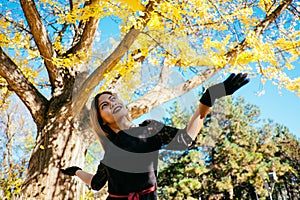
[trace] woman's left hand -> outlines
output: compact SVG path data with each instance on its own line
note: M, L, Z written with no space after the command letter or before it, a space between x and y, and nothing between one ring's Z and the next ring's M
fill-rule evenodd
M64 169L60 169L61 172L67 175L71 176L75 176L76 175L76 171L78 170L82 170L82 169L76 166L71 166L73 167L69 167Z

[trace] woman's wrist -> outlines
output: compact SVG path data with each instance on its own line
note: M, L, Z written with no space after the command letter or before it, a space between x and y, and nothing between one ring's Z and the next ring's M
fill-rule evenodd
M79 169L77 171L76 169L75 175L78 176L79 176L80 172L81 171L83 170Z
M200 114L199 112L200 118L201 119L205 119L208 114L210 111L210 109L211 107L204 104L200 102L199 106Z

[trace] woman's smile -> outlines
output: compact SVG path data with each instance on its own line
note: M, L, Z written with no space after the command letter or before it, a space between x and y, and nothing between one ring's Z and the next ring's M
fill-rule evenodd
M118 112L123 108L121 107L123 106L120 105L116 106L113 110L113 114L117 113Z

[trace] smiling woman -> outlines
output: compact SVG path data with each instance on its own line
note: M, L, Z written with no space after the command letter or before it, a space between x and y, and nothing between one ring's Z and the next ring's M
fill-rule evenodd
M96 95L95 99L95 103L97 107L99 110L97 118L100 125L103 130L107 130L108 128L112 129L112 131L116 133L121 130L128 129L128 128L133 126L133 123L130 121L127 109L121 100L117 98L117 96L109 92L104 92L97 95Z
M94 190L100 190L108 181L108 190L109 194L107 199L130 199L157 200L156 186L157 182L157 167L159 150L165 148L172 150L185 150L197 136L203 126L204 120L215 100L224 96L232 94L241 87L249 82L246 74L231 74L225 81L207 89L203 96L201 97L199 106L187 125L185 129L179 129L165 125L155 120L146 120L138 126L134 125L129 118L128 111L124 103L113 94L107 91L96 95L92 103L90 116L92 125L101 143L105 152L104 156L99 165L95 175L85 172L76 166L60 170L65 174L72 176L77 176Z

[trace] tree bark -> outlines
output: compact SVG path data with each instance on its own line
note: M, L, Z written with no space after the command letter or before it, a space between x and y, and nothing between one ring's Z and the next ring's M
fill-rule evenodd
M54 57L55 53L54 49L50 40L46 29L43 24L40 16L36 8L35 2L32 0L20 0L21 5L27 21L36 44L42 57L44 58L44 62L48 72L50 82L52 86L52 89L54 89L59 85L57 81L58 76L60 76L59 73L59 69L58 71L56 67L52 62L52 58Z
M131 119L134 119L148 112L157 106L165 103L170 100L180 96L190 91L196 87L200 85L217 73L220 70L215 68L210 68L201 73L200 73L194 77L184 82L172 87L170 87L162 80L150 91L142 97L127 105L127 107L129 111Z
M35 122L38 127L42 125L44 121L44 114L47 108L48 101L35 87L32 83L31 84L18 67L8 56L0 46L0 76L4 78L8 84L8 88L16 93L28 109L30 112Z
M71 166L76 166L83 167L85 155L87 147L87 138L84 131L79 131L76 127L77 124L74 120L72 113L71 106L69 105L65 105L56 113L54 113L47 119L44 127L38 130L38 135L35 146L31 156L24 185L23 184L21 199L79 199L81 194L77 180L72 177L67 176L61 173L59 169Z

